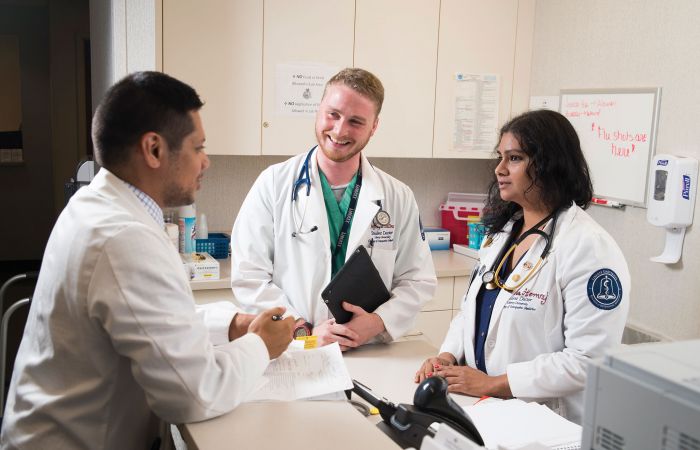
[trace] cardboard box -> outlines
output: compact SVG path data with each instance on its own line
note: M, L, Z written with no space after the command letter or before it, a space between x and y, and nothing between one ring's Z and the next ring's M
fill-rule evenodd
M220 277L220 271L219 262L208 253L204 252L195 252L197 253L180 254L182 260L187 274L189 275L190 280L218 280Z
M426 237L428 243L431 251L436 250L449 250L450 246L450 233L447 229L431 227L425 227L424 230Z

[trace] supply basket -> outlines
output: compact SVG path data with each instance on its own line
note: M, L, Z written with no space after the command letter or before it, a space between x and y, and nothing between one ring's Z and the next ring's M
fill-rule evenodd
M468 224L471 222L479 222L481 213L487 196L485 194L463 193L448 193L448 198L446 203L440 205L441 219L441 227L450 231L450 246L458 244L469 246L469 237Z
M229 254L230 235L226 233L209 233L208 238L206 239L196 239L196 252L206 252L216 259L224 259L228 258Z

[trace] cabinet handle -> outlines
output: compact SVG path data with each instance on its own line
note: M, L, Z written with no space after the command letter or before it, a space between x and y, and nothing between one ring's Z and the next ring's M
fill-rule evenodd
M269 127L269 123L266 121L264 121L262 125L264 127L262 128L267 128Z
M423 336L424 334L425 333L419 331L417 332L405 335L404 337L408 337Z

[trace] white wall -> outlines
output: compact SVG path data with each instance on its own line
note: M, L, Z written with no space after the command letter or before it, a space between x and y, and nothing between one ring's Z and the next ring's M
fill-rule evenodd
M531 83L531 95L557 95L562 88L662 87L661 110L656 151L700 158L700 146L697 134L700 120L700 30L696 19L700 18L700 3L696 0L589 0L585 1L537 0ZM665 232L648 224L645 209L631 208L621 211L592 206L588 211L616 238L626 257L632 274L632 300L629 324L668 339L700 338L700 230L697 225L689 228L686 235L682 260L673 266L649 262L649 258L662 252ZM695 208L695 224L700 218L700 208Z
M157 64L156 46L159 39L157 35L159 28L156 22L156 11L160 4L154 0L90 0L90 25L92 77L92 91L93 111L102 99L108 88L129 73L142 70L156 70Z

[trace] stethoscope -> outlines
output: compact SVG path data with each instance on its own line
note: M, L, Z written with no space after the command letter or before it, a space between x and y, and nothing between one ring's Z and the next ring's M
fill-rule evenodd
M509 247L505 244L496 259L492 264L490 269L482 274L482 281L485 285L486 289L491 290L498 288L511 292L515 291L523 285L537 273L541 267L543 262L549 254L558 216L558 209L553 212L524 233ZM541 253L537 262L534 266L529 261L523 265L528 272L519 283L514 286L506 286L506 280L501 280L500 276L501 270L504 264L515 249L524 239L533 234L541 236L545 241L545 245ZM549 234L539 228L552 218L552 227Z
M300 235L311 233L318 230L318 226L315 225L307 230L302 230L303 223L305 218L311 186L310 170L309 166L311 157L317 146L313 146L306 156L297 178L293 183L291 197L292 211L292 215L295 227L295 231L291 232L291 237L294 238ZM296 212L294 205L298 198L298 189L306 184L306 195L307 199L304 203L300 221L297 221Z
M307 205L311 187L310 168L311 157L317 146L313 146L307 154L301 168L297 179L293 182L291 195L292 215L295 227L295 231L291 232L291 237L295 238L300 235L308 234L318 230L318 226L314 225L307 230L303 230L303 223L305 218ZM381 199L375 201L379 209L373 220L373 226L378 227L384 227L389 225L391 220L390 215L383 209ZM303 207L300 220L297 220L296 208L293 206L298 199L298 190L304 186L306 187L306 200ZM361 185L361 177L359 180L358 195ZM370 247L373 247L373 240L370 240Z

